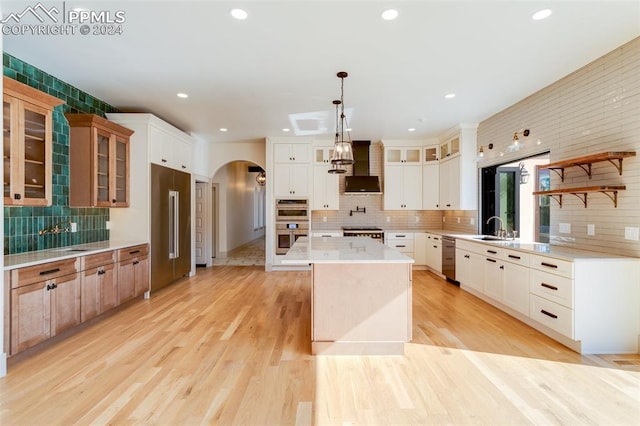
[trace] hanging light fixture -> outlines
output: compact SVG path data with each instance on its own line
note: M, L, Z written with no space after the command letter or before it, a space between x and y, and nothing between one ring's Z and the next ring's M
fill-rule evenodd
M520 161L519 165L520 171L520 184L527 184L529 180L530 174L526 169L525 167L525 163Z
M266 182L266 174L264 170L261 170L256 177L256 182L261 186L265 186Z
M331 160L333 166L328 171L329 173L334 174L342 174L346 172L346 169L342 168L339 163L333 161L338 143L339 143L339 122L340 124L339 115L339 106L342 102L339 100L334 100L333 103L335 105L336 113L336 125L335 142L334 149Z
M332 164L343 165L347 165L355 163L354 161L352 145L347 127L347 140L345 140L344 134L346 126L346 119L344 111L344 79L348 76L347 72L342 71L337 73L337 77L341 79L341 95L339 104L337 100L333 102L337 109L340 105L340 115L337 123L336 136L333 157L332 155L331 162Z

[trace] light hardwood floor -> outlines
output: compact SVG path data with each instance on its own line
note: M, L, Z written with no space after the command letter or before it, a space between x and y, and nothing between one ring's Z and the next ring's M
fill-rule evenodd
M454 286L425 271L414 271L413 342L406 345L406 356L366 357L315 357L310 355L310 274L306 272L264 272L262 267L224 266L199 270L197 275L162 290L149 300L141 301L31 357L10 365L8 377L0 380L0 425L104 424L239 424L262 425L299 424L338 425L361 424L493 424L638 424L640 417L640 356L580 356Z

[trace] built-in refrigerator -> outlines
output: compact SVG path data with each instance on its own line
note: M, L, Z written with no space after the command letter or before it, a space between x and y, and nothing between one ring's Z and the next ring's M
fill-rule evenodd
M191 175L187 173L154 164L151 165L151 292L164 287L181 277L189 274L191 267L191 219L190 214Z

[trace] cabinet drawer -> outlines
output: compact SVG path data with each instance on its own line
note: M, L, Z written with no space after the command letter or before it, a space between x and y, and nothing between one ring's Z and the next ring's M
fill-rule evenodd
M101 266L104 266L115 262L115 251L110 251L84 256L82 259L83 264L81 266L81 270L86 270Z
M16 288L35 283L63 276L77 272L76 264L77 258L69 259L52 262L13 270L11 278L11 288Z
M413 240L415 235L411 232L385 232L385 238L389 240L399 239L408 240Z
M543 256L533 255L531 259L530 266L535 269L548 272L569 278L573 278L573 262L562 260L552 258Z
M481 254L485 254L485 250L488 246L484 244L468 241L464 239L458 238L456 241L456 248L459 248L468 251Z
M573 323L573 310L532 294L530 300L530 317L534 320L572 339L574 330Z
M546 272L533 269L531 271L531 283L530 291L532 293L560 304L572 309L573 307L573 280Z
M414 249L414 241L412 240L391 240L387 242L387 246L395 249L403 253L413 253Z
M501 250L500 255L501 259L512 263L517 264L528 267L529 266L530 256L529 254L518 251L508 250Z
M142 257L148 255L148 246L145 244L141 245L135 246L118 250L118 261L122 261L130 259L136 257Z

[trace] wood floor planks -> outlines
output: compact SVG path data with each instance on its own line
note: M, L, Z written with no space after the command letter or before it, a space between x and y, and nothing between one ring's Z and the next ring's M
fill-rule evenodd
M265 273L261 267L222 266L199 270L196 276L179 282L26 359L10 364L8 377L0 380L0 423L4 425L47 424L165 424L176 425L211 424L285 425L404 424L636 424L640 414L640 355L581 356L482 301L425 271L413 271L413 342L406 345L405 356L369 357L315 357L310 355L310 276L308 272Z

